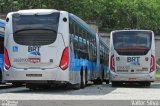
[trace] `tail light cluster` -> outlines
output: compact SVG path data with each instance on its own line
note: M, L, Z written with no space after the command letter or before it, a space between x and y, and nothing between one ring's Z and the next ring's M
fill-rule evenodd
M110 59L110 70L115 72L115 66L114 55L112 55Z
M69 52L68 47L66 47L63 52L60 63L60 65L59 65L62 70L66 70L68 68L69 60Z
M151 56L150 67L150 72L156 71L155 70L155 58L152 54Z
M5 65L5 69L7 69L8 70L11 66L9 58L8 52L6 48L4 48L4 57Z

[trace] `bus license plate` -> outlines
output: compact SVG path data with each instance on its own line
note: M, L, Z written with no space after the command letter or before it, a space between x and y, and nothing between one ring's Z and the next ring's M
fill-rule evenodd
M137 78L128 78L129 81L136 81Z

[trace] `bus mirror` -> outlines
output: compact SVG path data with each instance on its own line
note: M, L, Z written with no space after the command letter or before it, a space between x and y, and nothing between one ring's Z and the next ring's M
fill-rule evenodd
M64 22L67 22L67 18L65 16L63 19Z
M7 16L6 21L7 22L9 22L9 18Z

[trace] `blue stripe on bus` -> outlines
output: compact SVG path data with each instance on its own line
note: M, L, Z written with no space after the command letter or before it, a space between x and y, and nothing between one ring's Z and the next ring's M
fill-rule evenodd
M70 71L80 71L82 67L83 69L86 68L87 68L88 71L96 71L97 70L96 63L90 61L86 59L80 58L77 59L72 51L70 51Z

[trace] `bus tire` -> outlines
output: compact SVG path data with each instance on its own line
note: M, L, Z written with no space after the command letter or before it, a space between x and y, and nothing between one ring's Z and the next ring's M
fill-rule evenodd
M80 87L81 89L85 88L85 79L83 69L81 67L80 76Z
M98 79L93 80L93 83L96 85L101 85L103 83L101 78L96 78Z
M105 84L110 84L108 83L110 82L108 78L105 82L107 83Z
M73 84L72 87L73 90L79 90L81 88L79 83L77 84Z
M21 82L13 82L12 85L15 86L22 86L24 84Z
M102 83L104 80L104 69L102 72Z
M112 87L117 87L118 86L118 82L114 81L112 81Z
M151 82L146 82L146 86L149 87L151 86Z
M88 72L86 67L85 74L85 87L87 85L88 81Z
M31 90L37 90L38 88L38 86L28 83L26 84L26 88L29 88Z
M146 86L149 87L151 84L151 82L142 82L140 83L142 86Z

